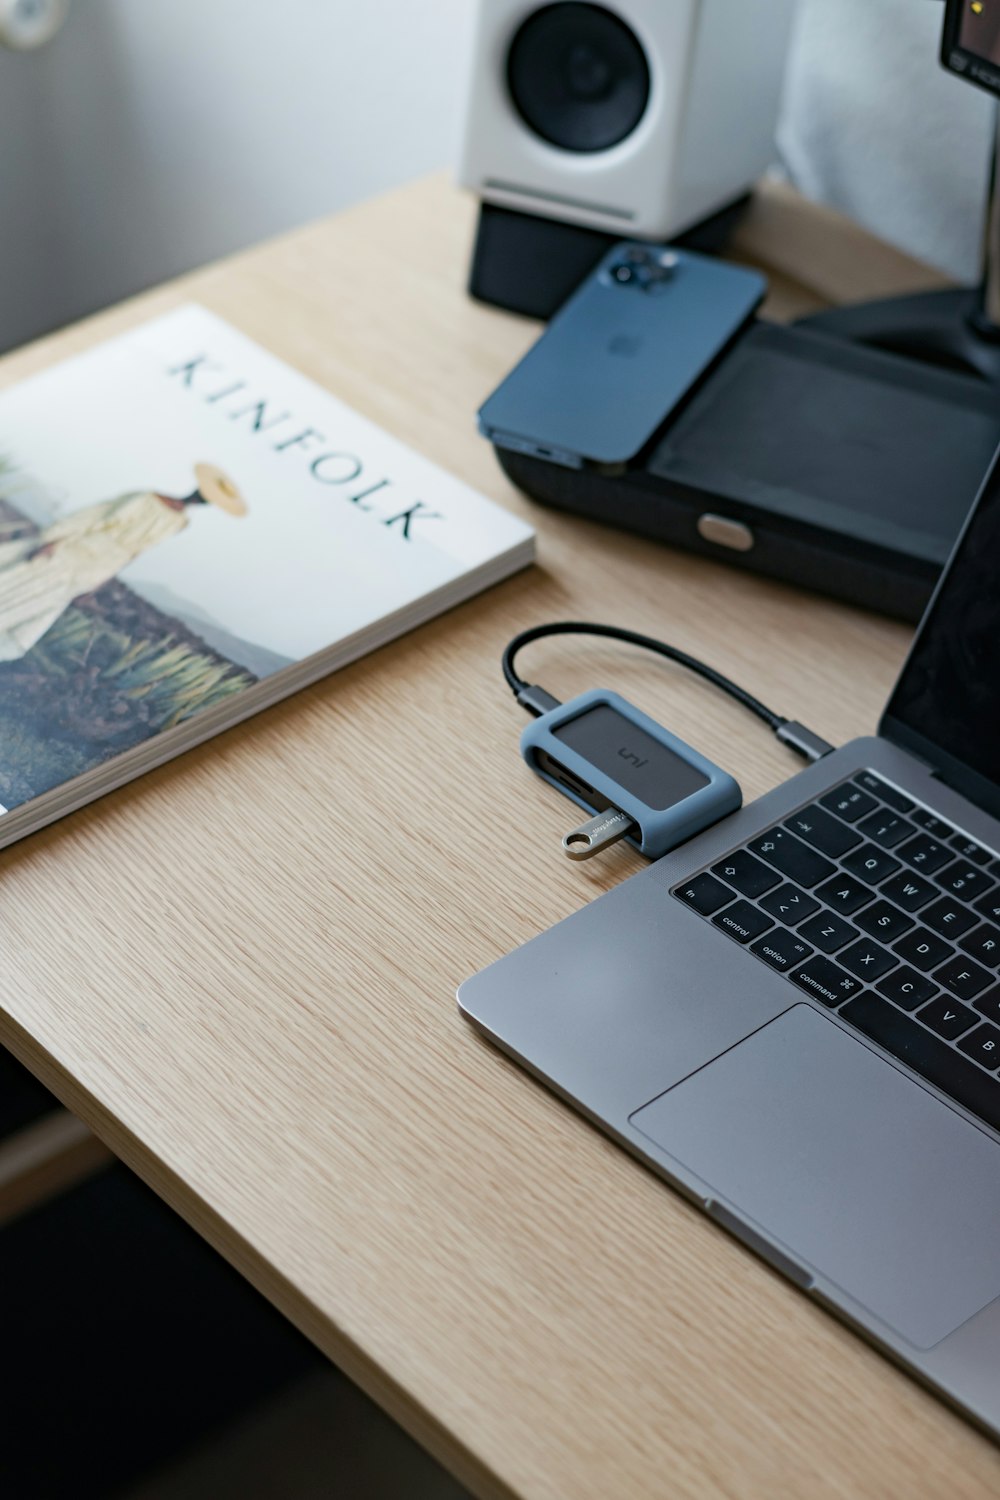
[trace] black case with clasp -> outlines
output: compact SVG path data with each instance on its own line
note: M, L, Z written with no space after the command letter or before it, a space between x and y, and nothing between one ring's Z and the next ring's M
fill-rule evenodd
M755 321L749 326L635 457L623 466L573 468L495 443L500 465L519 488L546 504L910 621L920 617L1000 440L1000 399L985 382L803 329Z

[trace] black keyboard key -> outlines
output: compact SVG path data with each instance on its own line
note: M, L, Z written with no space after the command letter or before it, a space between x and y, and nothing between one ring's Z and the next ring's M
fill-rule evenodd
M915 805L912 799L883 781L869 770L856 775L855 780L860 786L886 803L896 811L904 814L909 812Z
M733 900L733 891L709 874L701 874L674 889L673 894L703 916L710 916L722 906Z
M871 885L878 885L900 869L900 862L892 856L870 843L865 843L847 855L842 862L845 868L853 875Z
M954 951L948 943L926 928L919 927L912 932L907 934L894 945L895 951L908 963L925 973L937 966L953 955Z
M912 1011L938 994L937 986L924 975L919 974L916 970L904 966L894 970L879 981L876 988L891 1001L905 1010Z
M950 897L942 897L921 912L921 920L935 931L955 941L977 923L976 913Z
M837 956L839 962L866 982L873 982L899 963L896 956L865 937Z
M823 796L819 801L824 808L849 822L854 822L875 809L877 805L876 799L852 783L848 782Z
M779 883L779 877L769 868L744 850L737 850L712 866L712 874L724 881L747 897L758 898Z
M993 984L995 977L972 960L961 955L956 955L945 964L934 971L933 977L936 982L961 999L969 1001Z
M995 1129L1000 1129L1000 1087L987 1074L913 1019L874 993L869 991L849 1001L840 1014L861 1032Z
M1000 963L1000 929L984 923L959 941L959 947L979 962L988 967L996 968Z
M770 892L759 901L759 905L774 918L788 926L794 926L812 915L820 909L820 903L811 896L788 883L784 883L776 889Z
M918 911L930 901L939 895L938 888L922 877L903 870L882 886L881 892L884 897L908 912Z
M832 954L859 936L856 928L839 916L825 910L804 923L800 931L802 937L824 954Z
M791 881L808 889L834 874L836 868L829 860L803 843L783 828L775 828L750 843L750 848L776 868Z
M1000 1023L1000 986L999 986L976 998L974 1002L974 1008L989 1020Z
M960 860L950 865L937 875L938 882L948 893L956 896L965 901L971 902L983 896L993 888L993 882L986 873L966 861Z
M857 993L862 987L859 980L838 967L831 959L815 956L790 975L791 981L803 991L831 1007L837 1006Z
M1000 923L1000 889L994 889L973 902L974 909L987 919Z
M954 1040L970 1029L978 1020L976 1013L956 1000L944 996L932 1001L918 1012L917 1018L946 1040Z
M868 886L848 875L838 874L818 888L814 894L825 902L829 907L843 915L852 913L873 899L873 892Z
M952 846L962 859L981 867L987 866L990 862L992 857L988 851L969 839L963 834L956 834L951 840Z
M984 1022L974 1031L965 1036L958 1044L959 1048L987 1069L996 1070L1000 1065L1000 1029Z
M914 825L904 818L887 810L880 809L864 819L857 825L859 832L883 848L892 848L915 832Z
M914 926L914 920L883 900L879 900L860 914L856 920L864 932L885 942L893 942Z
M783 929L777 928L753 943L750 950L776 970L787 971L810 956L813 950L792 933Z
M935 839L942 840L949 840L955 833L955 829L949 824L926 809L917 807L910 813L910 817Z
M905 862L921 874L932 874L953 859L952 851L926 834L919 834L907 843L899 847L897 851Z
M748 943L760 936L773 925L770 918L744 900L740 900L711 918L712 922L738 942Z
M817 804L802 810L784 824L790 831L824 854L837 858L861 842L860 834L831 815Z

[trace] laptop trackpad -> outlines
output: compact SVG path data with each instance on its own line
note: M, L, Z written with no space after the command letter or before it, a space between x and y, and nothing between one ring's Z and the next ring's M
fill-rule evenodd
M665 1152L696 1174L711 1191L796 1260L827 1278L916 1347L929 1348L1000 1294L1000 1145L809 1005L799 1004L632 1115L631 1122Z

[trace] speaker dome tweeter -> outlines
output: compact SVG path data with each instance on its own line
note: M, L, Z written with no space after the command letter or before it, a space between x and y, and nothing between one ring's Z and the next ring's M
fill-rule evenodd
M542 139L566 151L582 153L605 151L630 136L644 116L650 95L650 69L644 49L631 27L605 7L575 0L559 0L529 14L515 34L507 56L507 83L512 101L525 124Z

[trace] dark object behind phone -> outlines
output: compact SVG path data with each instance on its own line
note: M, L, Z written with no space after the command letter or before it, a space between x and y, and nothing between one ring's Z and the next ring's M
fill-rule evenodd
M529 444L494 438L502 467L518 486L542 502L907 620L919 619L1000 439L1000 402L981 381L800 328L750 322L662 419L616 474L590 466L575 469L538 455L538 422L544 427L546 393L539 391L535 431ZM606 397L618 411L629 406L628 361L622 361ZM595 380L606 364L598 358L592 364ZM558 391L548 397L561 410Z

